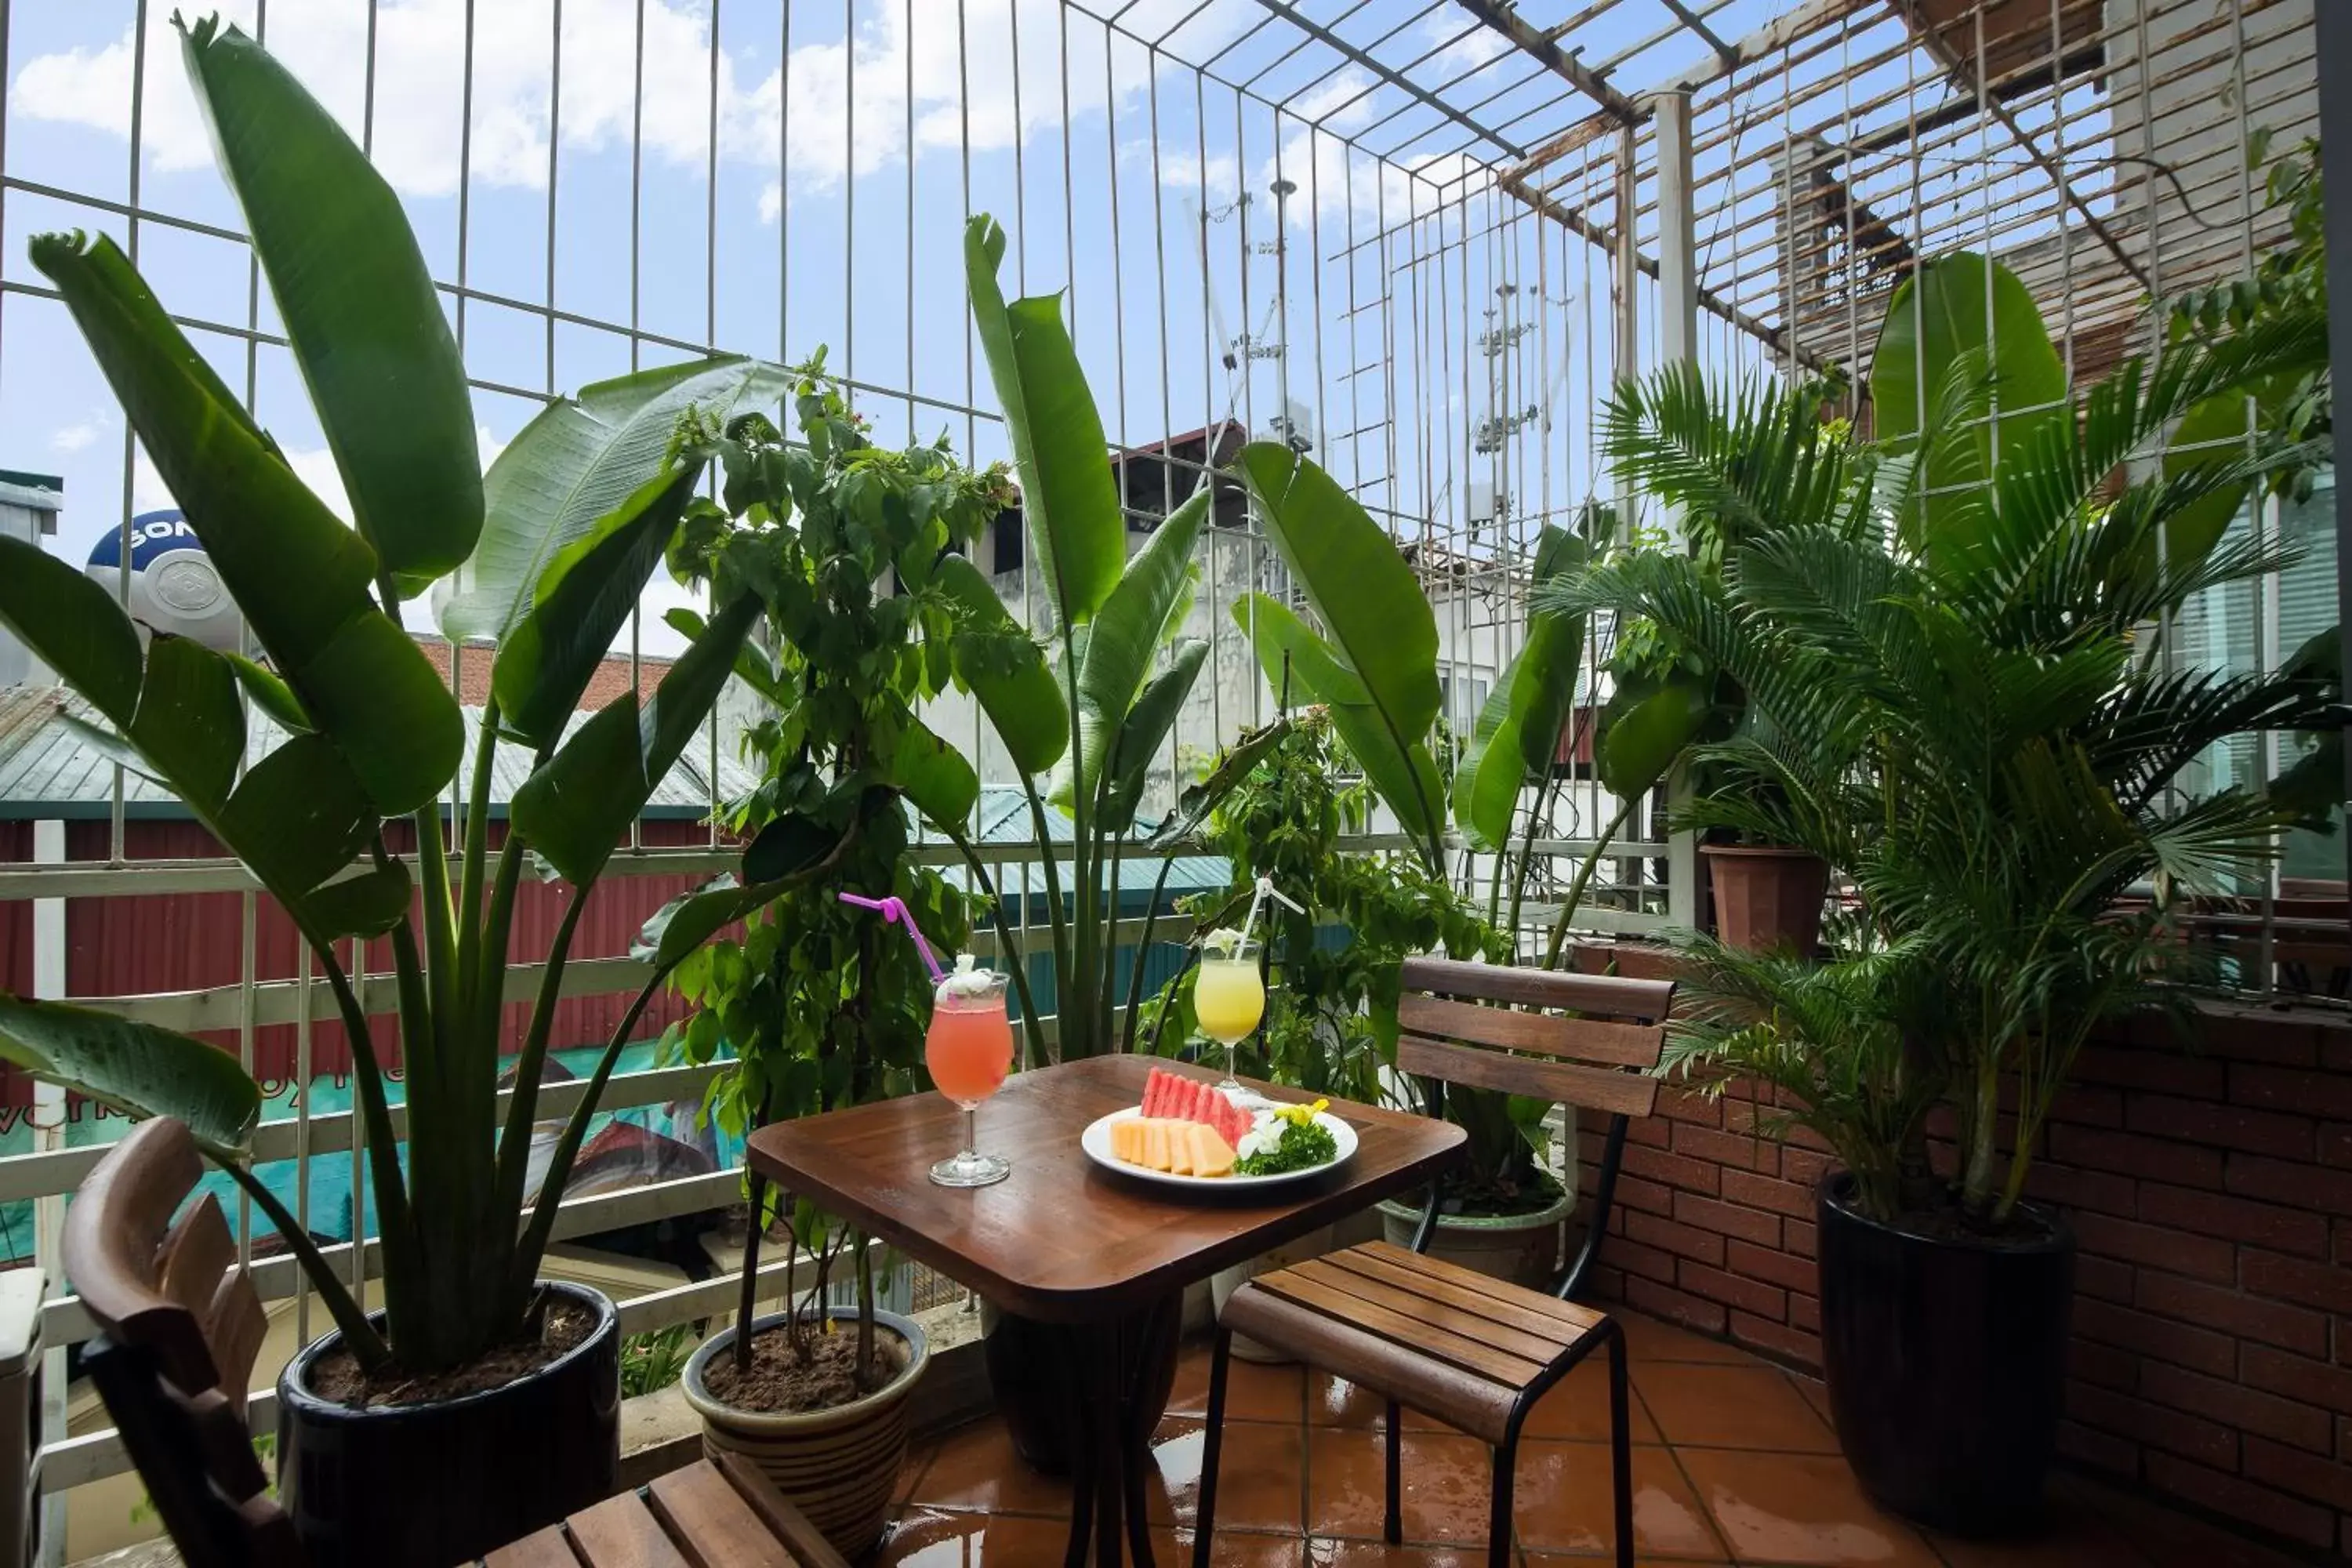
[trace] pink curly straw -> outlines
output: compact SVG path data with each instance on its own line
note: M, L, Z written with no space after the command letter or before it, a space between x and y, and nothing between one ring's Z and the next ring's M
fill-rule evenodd
M946 972L902 900L894 895L877 900L842 890L837 896L841 902L881 912L887 923L902 923L913 939L934 983L943 979Z

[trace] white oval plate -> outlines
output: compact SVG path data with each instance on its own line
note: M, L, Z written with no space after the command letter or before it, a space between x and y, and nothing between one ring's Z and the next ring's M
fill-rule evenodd
M1182 1189L1224 1191L1268 1187L1300 1182L1317 1177L1351 1158L1358 1145L1358 1137L1352 1126L1328 1112L1318 1113L1316 1121L1332 1134L1337 1150L1335 1159L1319 1165L1276 1174L1201 1177L1164 1173L1118 1159L1112 1152L1111 1124L1142 1116L1140 1107L1129 1107L1097 1119L1083 1131L1080 1141L1085 1153L1097 1164L1141 1181Z

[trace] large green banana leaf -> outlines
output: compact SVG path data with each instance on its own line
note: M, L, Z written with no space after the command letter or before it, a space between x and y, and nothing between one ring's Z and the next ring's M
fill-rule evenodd
M625 693L600 710L517 790L510 811L514 829L577 888L590 884L706 717L732 670L738 649L762 611L758 595L746 591L719 609L641 708L635 691Z
M1126 837L1148 784L1150 773L1204 665L1210 647L1206 639L1184 638L1177 647L1169 667L1148 683L1121 720L1116 742L1106 754L1107 772L1101 784L1102 822L1110 831Z
M260 1089L230 1053L201 1040L98 1010L53 1002L28 1002L0 993L0 1057L37 1077L136 1118L167 1115L185 1121L200 1147L222 1160L241 1160L247 1153L260 1114Z
M1286 662L1296 685L1327 708L1340 740L1433 868L1442 859L1444 793L1434 762L1423 738L1399 746L1393 727L1381 712L1363 680L1326 641L1281 604L1263 594L1249 594L1236 600L1233 614L1252 644L1269 681L1281 689Z
M693 458L650 479L586 533L556 554L541 575L528 613L499 645L492 674L503 723L539 749L557 741L604 656L636 605L702 476L703 461Z
M1107 788L1101 774L1109 743L1125 724L1158 655L1176 630L1173 624L1189 600L1192 574L1192 552L1209 511L1210 488L1205 484L1166 518L1130 561L1087 630L1077 678L1081 752L1077 773L1094 789ZM1124 743L1121 753L1133 760Z
M1658 784L1689 746L1701 738L1716 712L1710 679L1678 672L1670 677L1652 681L1623 680L1604 708L1598 725L1594 761L1596 777L1610 793L1628 801L1645 794Z
M1572 712L1584 640L1585 616L1560 608L1531 608L1523 647L1506 668L1478 717L1474 735L1456 767L1453 801L1455 820L1478 847L1497 849L1507 843L1521 790L1529 775L1543 776L1554 764L1562 733ZM1582 569L1589 550L1584 542L1561 528L1547 525L1540 538L1531 572L1537 588L1556 577Z
M189 80L211 129L220 167L245 216L248 233L346 489L357 528L403 595L414 595L468 558L482 526L483 491L473 411L463 365L446 315L397 196L336 120L276 59L236 27L209 17L182 30Z
M140 438L274 667L315 727L345 760L377 808L389 816L431 802L449 780L463 749L459 710L421 649L369 597L378 567L372 549L305 488L177 328L112 241L48 234L32 242L34 263L57 284Z
M380 818L342 753L319 733L299 733L237 779L247 737L235 667L227 657L184 638L156 635L142 652L129 616L102 587L32 543L0 538L0 618L115 728L75 723L100 750L172 791L304 924L330 938L366 929L387 901L378 886L351 887L323 898L313 889L348 868Z
M1046 773L1067 753L1070 736L1065 696L1040 648L1005 607L984 575L964 556L949 556L935 568L934 582L951 600L958 620L950 641L954 670L989 718L1017 769L1031 776Z
M1279 745L1293 727L1288 717L1281 717L1257 730L1246 733L1220 756L1215 765L1204 778L1180 790L1175 805L1156 826L1142 847L1145 853L1156 854L1186 846L1212 812L1250 772Z
M973 319L1005 423L1022 492L1022 509L1061 629L1089 622L1112 593L1126 562L1126 531L1101 421L1062 316L1059 295L1005 301L995 276L1007 245L1004 232L991 216L972 217L964 238L967 278Z
M660 472L680 415L690 406L716 423L778 400L791 386L787 371L764 362L732 356L658 367L584 386L576 396L550 404L499 454L485 480L487 516L478 547L454 579L454 594L439 612L440 626L453 638L488 637L501 641L530 613L539 585L554 558L624 505L648 476Z
M630 956L667 972L708 940L808 879L835 858L857 831L854 823L845 832L834 830L808 816L792 814L772 820L761 830L758 842L771 846L764 858L770 870L766 879L743 884L733 873L725 873L698 888L672 899L646 921L632 945Z
M1970 353L1983 355L1990 384L1961 429L1934 433L1925 473L1917 477L1916 512L1902 521L1928 548L1946 539L1963 551L1973 542L1957 535L1980 503L1967 489L1994 473L1996 427L2000 452L2022 450L2044 425L2070 416L2065 369L2030 292L2013 272L1965 250L1930 260L1895 291L1871 363L1871 395L1876 437L1899 454L1913 447L1937 415L1938 396L1957 360ZM2001 411L1997 421L1983 416L1996 401Z
M1441 832L1444 805L1432 765L1425 773L1426 742L1440 707L1435 617L1423 588L1389 534L1325 472L1282 443L1256 442L1244 447L1236 465L1273 540L1326 632L1331 654L1354 679L1361 698L1355 719L1377 742L1377 760L1349 739L1350 749L1376 779L1384 772L1404 797L1389 802L1412 832ZM1296 656L1292 664L1328 703L1341 703Z
M968 759L911 713L902 714L899 739L888 770L889 780L920 813L940 826L962 831L979 798L979 778Z

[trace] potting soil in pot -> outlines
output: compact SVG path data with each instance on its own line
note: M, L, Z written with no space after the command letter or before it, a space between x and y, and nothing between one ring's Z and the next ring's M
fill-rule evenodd
M781 1325L762 1331L751 1340L751 1363L748 1373L739 1370L732 1354L713 1355L703 1374L710 1394L735 1408L771 1414L799 1414L836 1408L887 1385L905 1370L909 1357L906 1343L887 1330L877 1330L874 1344L876 1373L870 1387L859 1388L855 1371L858 1336L853 1324L840 1324L832 1332L809 1332L810 1355L804 1363L795 1353L789 1335Z
M356 1408L429 1404L503 1387L552 1362L584 1341L595 1330L598 1316L576 1302L554 1299L541 1316L540 1336L496 1348L472 1361L443 1372L420 1376L392 1367L366 1373L349 1349L338 1348L320 1357L308 1378L310 1390L320 1397Z

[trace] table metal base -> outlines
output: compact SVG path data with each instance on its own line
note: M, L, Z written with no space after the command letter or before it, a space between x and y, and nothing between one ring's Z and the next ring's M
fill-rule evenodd
M1153 1563L1146 1497L1152 1429L1160 1412L1146 1399L1144 1383L1181 1306L1181 1293L1171 1293L1141 1311L1120 1319L1067 1328L1074 1434L1084 1434L1087 1440L1072 1442L1073 1507L1065 1568L1116 1568L1123 1563L1122 1539L1136 1568L1150 1568Z

